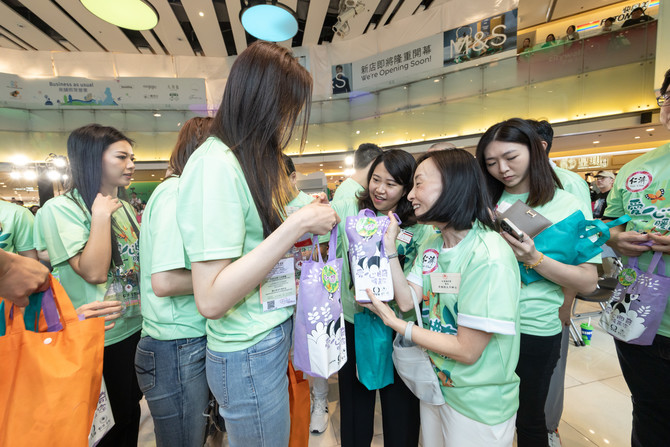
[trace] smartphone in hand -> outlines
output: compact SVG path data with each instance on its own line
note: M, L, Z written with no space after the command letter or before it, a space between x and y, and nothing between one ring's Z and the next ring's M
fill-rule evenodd
M512 221L507 218L503 218L500 223L502 230L513 236L516 239L521 241L523 238L523 233Z

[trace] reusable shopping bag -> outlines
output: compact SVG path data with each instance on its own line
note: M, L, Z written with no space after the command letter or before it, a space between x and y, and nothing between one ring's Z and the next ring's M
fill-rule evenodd
M88 438L101 389L104 343L104 318L80 320L62 286L50 276L50 289L42 293L45 318L50 328L62 324L62 329L52 332L35 332L26 330L22 315L18 308L6 302L3 316L6 324L6 335L0 338L0 358L4 361L0 371L0 446L23 446L34 445L55 447L88 446Z
M667 303L670 292L670 277L665 276L665 265L662 252L655 252L646 272L639 269L638 264L638 257L630 257L626 266L620 273L618 277L618 283L607 306L601 317L600 326L617 339L629 343L639 345L651 345L661 322ZM658 269L658 273L653 273Z
M576 265L586 262L603 251L601 247L610 237L610 228L623 224L630 220L630 216L625 215L613 221L606 223L596 219L588 221L579 209L566 218L545 229L534 238L535 248L546 256L565 264ZM521 279L526 285L544 278L533 269L527 269L519 262Z
M370 303L366 290L371 289L377 298L383 301L389 301L393 299L393 286L389 261L383 243L383 238L390 223L390 219L386 216L378 217L371 209L363 209L355 216L346 217L346 231L349 243L349 251L351 274L354 284L356 301Z
M393 330L384 324L382 319L367 309L354 315L354 326L355 342L356 364L358 380L369 390L380 389L395 382L394 381L392 353L393 353L392 338Z
M395 368L399 376L416 397L425 403L433 405L443 405L445 402L438 379L428 354L424 348L406 339L402 334L397 333L393 342L393 352L392 357ZM422 328L421 310L414 290L410 286L410 290L414 305L415 310L417 317L417 324Z
M326 378L338 371L347 362L347 357L345 331L341 300L341 274L344 260L336 257L337 235L337 225L331 230L328 258L325 263L321 258L317 235L313 239L313 247L309 260L302 263L295 319L294 342L294 363L296 368L312 376ZM314 260L314 253L317 253L317 260Z
M289 447L308 447L309 441L310 407L310 393L309 382L303 378L302 372L295 370L292 363L289 358L288 364L289 392L290 416L291 425L290 430Z

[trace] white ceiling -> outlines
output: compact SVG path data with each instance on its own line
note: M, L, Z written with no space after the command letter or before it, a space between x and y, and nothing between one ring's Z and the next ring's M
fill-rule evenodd
M122 29L101 20L84 8L79 0L0 0L0 47L33 51L110 52L222 57L239 54L254 40L242 29L239 18L242 0L148 0L160 14L159 24L152 30L139 32ZM336 22L341 0L284 0L283 2L296 10L299 21L299 32L292 40L281 44L294 47L332 42L342 38L333 35L332 27ZM363 0L366 9L349 22L351 31L344 39L350 39L385 25L396 22L427 8L433 8L452 0ZM525 28L546 22L548 17L557 19L618 2L606 0L519 0L519 28Z

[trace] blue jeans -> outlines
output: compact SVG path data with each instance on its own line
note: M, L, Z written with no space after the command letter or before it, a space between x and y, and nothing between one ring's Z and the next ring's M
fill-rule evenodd
M162 341L146 336L139 341L135 356L135 369L140 388L145 395L153 420L157 446L162 447L170 446L179 447L202 447L205 440L206 417L204 414L208 406L209 392L205 370L206 337Z
M215 352L207 349L207 379L211 390L220 406L219 410L225 421L229 445L233 447L284 447L288 445L290 430L290 418L287 371L289 350L292 340L293 319L290 318L283 323L273 328L265 338L256 344L244 350L232 352Z

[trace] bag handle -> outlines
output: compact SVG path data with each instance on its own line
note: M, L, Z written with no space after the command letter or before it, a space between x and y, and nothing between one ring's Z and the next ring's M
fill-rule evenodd
M41 305L47 327L47 332L53 332L58 331L63 329L56 307L53 292L51 288L42 293L42 301Z
M336 259L337 238L338 234L338 225L335 225L330 233L328 256L327 263ZM310 255L310 261L314 261L314 253L317 252L317 260L319 263L323 263L323 261L319 247L319 235L314 234L312 238L313 244L312 251Z
M654 274L658 266L659 269L659 274L665 276L665 263L663 259L663 252L657 251L654 254L647 270L647 274ZM636 260L637 262L637 257Z
M585 221L586 226L590 226L594 227L585 232L584 237L590 237L596 234L600 233L600 237L593 243L597 246L601 246L610 239L610 229L616 226L624 224L631 220L630 216L624 215L614 220L607 223L597 219Z
M358 217L366 217L373 218L377 217L377 215L373 210L366 208L362 209L361 209L358 214Z
M330 233L329 247L328 254L328 258L327 262L335 261L336 257L337 242L338 234L338 225L336 224L333 228Z
M410 294L412 298L416 315L417 317L417 322L418 326L423 328L423 324L421 314L422 316L421 311L416 294L416 293L412 286L408 284L410 290Z

